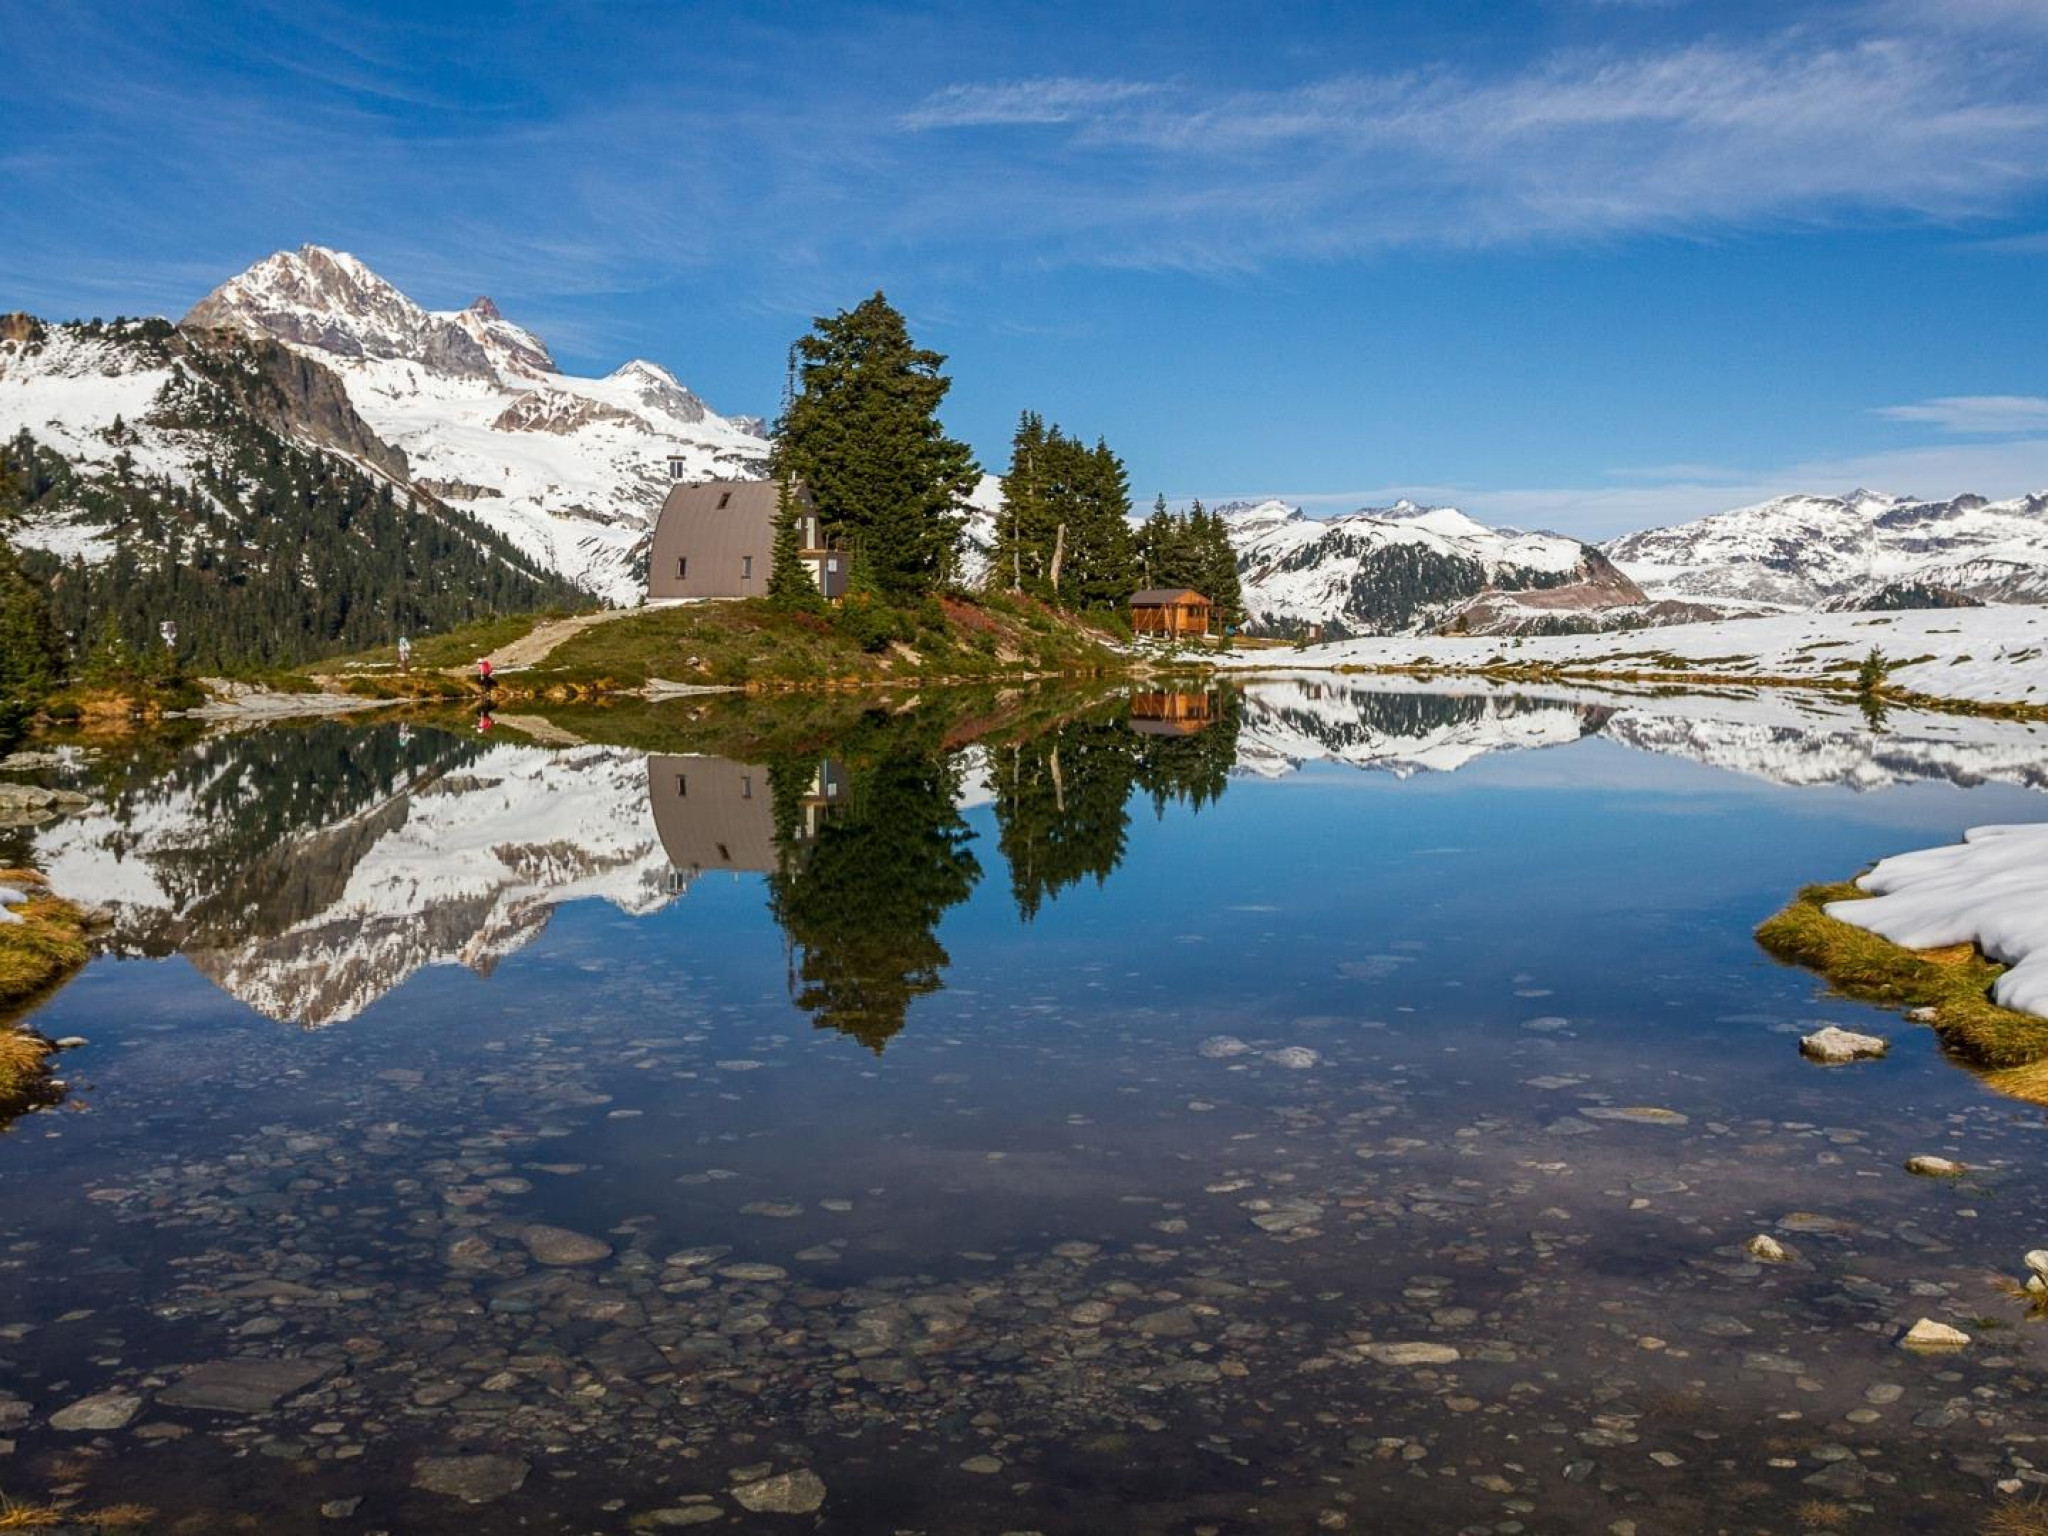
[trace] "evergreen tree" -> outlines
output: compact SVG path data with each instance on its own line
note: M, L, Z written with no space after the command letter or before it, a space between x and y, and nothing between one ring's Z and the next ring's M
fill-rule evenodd
M946 436L936 413L951 385L942 371L944 355L914 346L901 314L878 292L853 310L815 320L813 330L797 341L795 391L777 429L776 474L800 480L809 489L827 531L852 538L882 594L891 599L915 598L935 590L950 568L961 519L956 505L975 485L979 471L967 446Z
M1049 430L1035 413L1026 412L1014 438L1010 471L1004 478L1004 507L999 521L995 581L1073 609L1116 607L1127 599L1137 572L1136 548L1128 524L1129 488L1122 462L1101 439L1092 450L1054 425Z
M1130 496L1128 478L1121 461L1100 438L1091 451L1074 444L1075 482L1069 533L1065 599L1070 607L1089 609L1121 608L1135 588L1136 564L1134 541L1128 523Z
M1200 578L1191 584L1211 601L1213 618L1218 627L1242 625L1245 617L1236 553L1229 539L1227 522L1220 514L1203 512L1198 501L1195 509L1200 518L1193 530L1195 549L1194 567Z
M1136 539L1136 553L1140 582L1144 588L1152 589L1164 586L1163 574L1170 564L1168 551L1173 532L1174 520L1167 506L1163 493L1158 493L1151 512L1140 529Z
M1035 586L1044 573L1049 558L1046 484L1053 467L1048 456L1048 436L1042 419L1036 412L1023 412L1013 438L1010 469L1002 478L1003 505L998 518L997 536L992 561L992 581L1008 590L1024 590L1027 574Z
M819 585L802 559L802 540L800 528L803 506L794 494L789 479L780 480L767 598L772 605L790 611L820 612L826 606Z
M25 577L4 539L4 521L0 521L0 741L13 733L32 714L38 702L54 689L59 679L56 639L50 623L47 604L40 588Z

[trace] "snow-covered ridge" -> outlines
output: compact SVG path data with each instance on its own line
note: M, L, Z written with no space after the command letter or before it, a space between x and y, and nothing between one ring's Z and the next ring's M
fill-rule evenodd
M1674 526L1631 534L1603 546L1605 553L1652 595L1729 599L1804 608L1835 600L1858 600L1896 583L1914 582L1994 602L2048 602L2048 492L1996 502L1968 493L1945 500L1925 501L1859 489L1840 496L1792 495Z
M652 519L670 483L671 460L690 478L740 477L760 472L769 451L756 422L720 416L660 365L639 358L598 379L562 374L539 336L507 320L487 297L460 311L428 311L349 254L311 246L269 256L213 291L184 318L187 326L225 327L272 336L337 371L357 411L382 437L406 453L419 484L466 509L537 559L615 603L637 602L645 590L639 565Z
M1977 827L1966 832L1962 844L1907 853L1883 860L1857 882L1873 899L1832 903L1825 909L1830 916L1880 935L1909 949L1927 949L1974 942L1988 957L2010 967L1993 986L1992 999L2004 1007L2048 1017L2048 823Z
M1269 500L1218 506L1238 558L1245 603L1254 627L1276 633L1318 628L1338 633L1399 633L1431 628L1450 619L1483 590L1543 588L1558 592L1571 607L1583 609L1640 603L1643 597L1590 546L1560 535L1486 526L1453 507L1426 507L1407 500L1319 520L1284 502Z

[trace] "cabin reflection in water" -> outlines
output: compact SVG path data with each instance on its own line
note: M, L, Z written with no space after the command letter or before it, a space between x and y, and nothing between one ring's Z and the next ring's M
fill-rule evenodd
M1131 694L1129 725L1132 730L1145 735L1178 736L1192 735L1208 727L1218 716L1218 701L1215 693L1180 691L1142 691Z
M648 757L648 794L657 834L671 866L671 887L679 892L707 871L771 874L783 866L783 859L815 839L833 810L845 802L845 768L834 759L821 758L794 798L794 817L778 840L775 785L769 766L700 755L656 755Z

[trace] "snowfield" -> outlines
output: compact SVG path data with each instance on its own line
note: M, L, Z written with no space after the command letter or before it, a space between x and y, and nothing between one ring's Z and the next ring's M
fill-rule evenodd
M1969 830L1961 844L1912 852L1885 859L1856 883L1874 898L1833 903L1826 908L1828 915L1912 949L1927 949L1974 942L1988 958L2011 967L1993 987L1993 1001L2014 1010L2048 1017L2048 824L1986 826Z
M1525 638L1381 635L1309 647L1231 652L1220 663L1233 670L1277 672L1349 668L1365 670L1422 668L1477 671L1490 666L1555 666L1590 675L1653 673L1767 681L1848 681L1873 647L1896 665L1887 678L1892 685L1939 698L1990 704L2048 704L2048 608L2027 605L1891 613L1801 613L1615 633Z

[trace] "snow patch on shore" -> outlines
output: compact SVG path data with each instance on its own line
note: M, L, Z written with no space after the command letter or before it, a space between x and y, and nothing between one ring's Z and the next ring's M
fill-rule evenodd
M1874 898L1833 903L1825 909L1829 915L1911 949L1931 949L1973 941L1987 957L2011 967L1993 987L1992 998L2003 1007L2048 1017L2048 824L1983 826L1967 831L1961 844L1912 852L1885 859L1856 882Z

